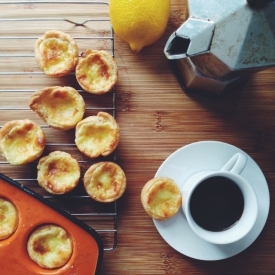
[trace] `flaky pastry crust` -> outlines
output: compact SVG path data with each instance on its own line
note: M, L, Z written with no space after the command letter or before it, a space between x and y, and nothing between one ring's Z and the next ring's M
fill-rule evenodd
M70 259L73 252L73 243L71 238L68 232L63 228L59 226L51 224L48 224L37 227L31 234L27 242L27 250L30 257L33 261L43 268L50 269L58 268L65 265Z
M164 220L169 218L175 215L178 211L180 207L182 198L180 191L176 183L172 179L165 177L156 177L156 178L149 180L144 186L141 193L141 202L144 208L148 215L157 220Z
M66 75L75 69L78 59L79 50L77 45L73 38L68 34L64 32L56 30L50 30L36 40L34 48L35 52L35 58L39 66L44 73L48 75L58 77Z
M112 153L116 148L119 142L120 136L120 132L119 127L115 119L109 114L105 112L100 112L95 116L90 116L82 120L78 123L76 127L75 138L75 142L79 150L85 155L91 158L95 158L101 155L106 156Z
M84 186L86 191L91 198L97 201L102 202L112 202L116 200L122 196L125 191L126 187L126 177L124 172L120 166L115 163L111 162L100 162L92 165L86 172L84 176Z
M80 175L80 167L76 159L68 153L60 151L55 151L44 157L40 159L37 167L38 171L37 179L40 186L45 189L49 193L58 195L67 193L74 189L77 185L79 181Z
M97 94L103 94L109 92L113 88L117 81L118 77L118 69L113 57L107 52L102 50L94 50L88 49L80 58L76 67L76 78L80 86L86 91L90 93Z
M17 209L14 204L5 198L1 197L0 198L0 240L3 240L8 238L16 231L18 224L18 213Z
M68 130L74 128L79 121L83 118L85 111L85 103L82 97L74 88L66 86L65 87L56 86L52 87L47 87L34 93L30 98L29 107L39 115L43 120L46 123L53 128L61 130Z
M16 165L20 165L32 162L33 161L40 157L44 150L46 141L44 133L40 126L34 122L28 119L21 120L13 120L6 123L0 130L0 152L6 159L10 164Z

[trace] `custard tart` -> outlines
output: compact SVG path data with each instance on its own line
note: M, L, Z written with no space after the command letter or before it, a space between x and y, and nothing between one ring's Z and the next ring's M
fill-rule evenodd
M8 238L16 231L18 224L19 217L17 209L14 204L5 198L1 197L0 198L0 240L3 240Z
M60 151L54 151L48 155L43 157L39 160L37 168L38 170L37 181L38 179L38 184L48 192L52 194L58 195L70 192L72 190L76 187L79 181L80 177L80 167L76 159L68 153Z
M6 123L0 130L0 151L4 158L11 164L16 165L20 165L32 162L33 161L40 157L44 150L46 141L44 133L40 126L34 122L28 119L21 120L13 120Z
M106 156L112 153L116 148L119 142L120 134L119 126L113 116L105 112L100 112L95 116L90 116L82 120L78 123L76 127L75 138L75 142L79 150L86 156L91 158L95 158L101 155Z
M66 75L75 69L78 59L79 50L77 45L73 38L68 34L64 32L57 30L50 30L36 40L34 48L35 52L35 58L39 66L44 73L50 76L60 77Z
M182 197L179 189L176 183L172 179L165 177L157 177L150 180L146 183L142 189L141 194L141 202L145 210L149 216L157 220L164 220L169 218L175 215L178 211L181 205Z
M112 202L116 200L122 196L125 191L126 187L126 177L124 172L120 166L115 163L111 162L100 162L92 165L86 172L84 176L84 186L87 193L91 198L97 201L102 202Z
M82 97L74 88L66 86L65 87L55 86L53 87L47 87L34 93L30 98L29 107L39 115L43 121L53 128L63 130L68 130L74 128L79 121L83 118L85 110L85 103Z
M113 88L117 81L118 77L118 71L116 63L114 59L111 54L106 51L102 50L94 50L88 49L80 58L76 67L76 78L80 86L86 91L93 94L103 94L109 92Z
M73 242L71 237L67 231L63 228L57 225L51 224L44 224L34 229L34 230L29 237L27 243L27 248L28 254L33 261L41 267L48 269L53 269L61 267L68 263L72 255L73 251Z

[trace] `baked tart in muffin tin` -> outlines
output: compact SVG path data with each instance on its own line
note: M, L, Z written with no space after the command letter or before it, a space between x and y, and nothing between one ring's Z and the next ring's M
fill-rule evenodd
M15 231L17 229L19 217L18 218L18 213L17 209L14 204L10 201L3 197L0 197L0 240L2 240L6 239L12 235Z
M72 239L70 235L63 227L53 224L44 224L46 225L41 225L34 229L30 235L27 242L27 250L30 257L33 261L43 268L50 269L58 268L68 263L70 259L73 252L73 243Z

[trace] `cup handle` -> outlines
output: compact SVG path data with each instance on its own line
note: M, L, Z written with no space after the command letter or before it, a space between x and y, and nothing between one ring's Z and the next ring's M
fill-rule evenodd
M239 174L242 172L246 165L247 161L247 157L244 155L240 153L236 153L222 168L221 171L227 171L232 173Z

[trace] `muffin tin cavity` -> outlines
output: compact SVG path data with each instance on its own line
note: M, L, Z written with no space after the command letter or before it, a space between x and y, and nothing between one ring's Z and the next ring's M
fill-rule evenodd
M70 234L63 228L57 225L51 224L45 224L41 225L34 229L29 238L27 243L27 247L28 253L31 259L41 267L50 269L57 268L63 266L68 262L71 257L73 250L73 243Z
M40 275L54 274L67 275L74 274L83 275L98 274L102 258L103 250L103 244L101 239L96 231L65 211L31 190L1 174L0 173L0 209L5 208L1 206L1 201L7 201L12 205L17 217L17 223L15 231L10 237L0 240L0 258L1 274L17 274ZM41 256L49 257L46 262L51 262L49 258L56 259L50 264L41 263ZM31 250L32 247L35 255L40 253L39 260L35 260L30 254ZM53 254L46 254L50 250L59 255L58 257ZM62 256L57 252L62 247ZM37 234L40 234L40 241L38 241ZM54 261L59 257L59 261ZM2 209L0 215L2 216Z
M0 197L0 241L9 238L16 231L18 224L18 211L15 205L9 200L4 197Z

